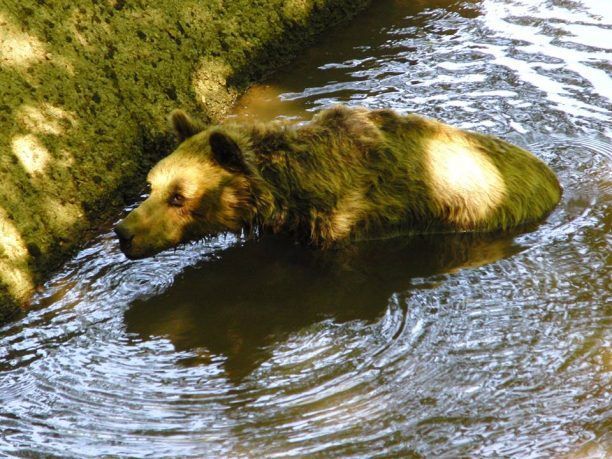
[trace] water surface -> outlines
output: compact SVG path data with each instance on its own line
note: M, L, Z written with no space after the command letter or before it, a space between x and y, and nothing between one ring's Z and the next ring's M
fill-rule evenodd
M332 33L271 81L252 88L233 113L239 119L309 118L316 109L338 103L421 113L461 127L496 134L533 151L555 169L565 190L562 203L543 224L518 234L422 236L364 243L345 251L314 252L277 237L247 242L225 235L135 262L124 259L110 232L100 235L61 270L37 296L33 312L0 330L0 456L174 456L287 457L291 456L504 457L610 456L610 389L612 385L610 239L611 84L612 10L602 1L487 0L476 2L382 0L347 27Z

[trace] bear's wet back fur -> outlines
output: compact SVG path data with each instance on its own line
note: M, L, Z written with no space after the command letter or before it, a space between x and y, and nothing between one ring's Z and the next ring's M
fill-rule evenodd
M390 110L371 110L338 106L319 112L310 123L300 125L278 122L263 124L226 124L207 128L194 123L184 112L176 111L170 117L182 143L178 149L155 166L148 176L153 190L149 198L118 226L123 248L127 255L135 258L150 255L184 241L226 231L260 234L267 232L288 234L301 242L327 248L342 242L397 233L480 231L504 230L542 219L559 202L561 189L553 172L531 153L495 137L465 131L415 115L402 115Z

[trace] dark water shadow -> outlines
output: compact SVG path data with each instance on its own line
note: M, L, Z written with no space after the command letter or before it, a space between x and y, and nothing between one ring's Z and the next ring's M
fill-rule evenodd
M510 256L522 249L509 234L455 234L418 236L360 243L346 250L317 251L293 244L289 241L272 237L232 247L220 253L218 257L185 271L166 292L153 298L134 302L124 316L127 332L143 339L162 337L169 339L178 351L192 350L204 356L183 361L187 366L209 361L214 356L225 358L224 366L230 379L239 381L270 356L272 345L303 328L325 319L332 319L339 323L352 320L374 321L384 313L392 293L410 291L414 278L452 272L459 269L478 266Z

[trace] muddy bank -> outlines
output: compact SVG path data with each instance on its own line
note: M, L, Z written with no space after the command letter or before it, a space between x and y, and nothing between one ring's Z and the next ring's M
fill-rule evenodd
M146 2L118 0L85 2L32 0L2 0L0 10L0 323L25 306L34 288L84 241L88 233L138 194L146 170L174 143L166 127L166 114L177 105L211 120L220 119L236 97L246 86L287 61L316 34L348 18L365 6L369 0L263 0L256 3L245 1L168 1L150 7Z

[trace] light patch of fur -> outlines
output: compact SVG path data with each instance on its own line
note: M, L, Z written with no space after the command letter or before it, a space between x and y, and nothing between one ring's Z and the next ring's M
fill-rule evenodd
M463 135L457 133L452 136L438 136L427 141L425 149L425 166L429 175L432 197L442 213L449 212L445 217L448 222L461 228L469 229L487 220L503 202L507 192L504 180L497 168L487 156L473 147Z
M177 152L161 160L150 172L148 176L148 180L151 185L152 190L164 190L169 193L176 191L174 187L180 187L181 194L187 198L195 198L199 196L203 190L211 189L219 185L223 177L228 174L218 167L214 167L210 162L199 161L186 155L182 155Z
M220 202L220 210L217 214L216 217L220 224L232 231L240 231L242 222L240 218L240 212L243 206L243 203L238 194L236 189L232 187L225 187L221 193Z
M354 227L363 217L366 212L366 204L364 194L361 190L353 190L341 199L331 217L331 221L329 239L334 241L349 237Z

